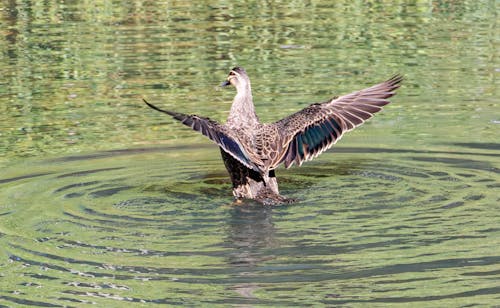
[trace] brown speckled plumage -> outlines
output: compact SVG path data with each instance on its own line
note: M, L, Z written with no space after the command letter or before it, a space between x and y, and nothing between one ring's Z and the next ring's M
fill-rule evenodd
M254 108L250 81L244 69L237 67L231 70L223 86L232 84L237 90L227 122L223 124L197 115L189 115L160 109L145 101L147 105L156 110L166 113L209 138L219 145L225 165L231 177L234 197L253 199L265 204L277 204L292 201L280 195L274 171L282 162L287 169L294 163L300 166L303 162L313 159L336 143L345 133L362 124L389 103L388 98L394 95L402 80L401 76L397 75L384 82L362 90L331 99L325 102L311 105L285 118L273 123L267 124L260 123Z

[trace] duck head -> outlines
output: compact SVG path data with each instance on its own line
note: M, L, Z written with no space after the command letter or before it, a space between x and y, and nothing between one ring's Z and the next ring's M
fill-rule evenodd
M235 67L230 71L226 80L221 84L221 88L229 85L233 85L237 90L237 91L250 89L250 81L246 72L243 68L239 67Z

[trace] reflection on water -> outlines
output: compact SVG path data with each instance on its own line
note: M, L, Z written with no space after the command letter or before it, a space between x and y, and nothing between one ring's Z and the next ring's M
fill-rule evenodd
M1 248L6 258L2 272L10 281L2 286L0 296L5 302L27 305L72 305L76 303L95 303L109 305L117 301L178 305L182 304L331 305L363 303L415 303L430 301L446 305L456 301L472 304L489 304L500 290L490 282L498 278L498 215L489 208L500 201L493 190L499 187L498 155L488 151L482 152L480 143L451 153L378 149L377 157L390 157L386 161L376 158L368 148L342 148L305 168L279 170L284 193L302 200L292 206L264 207L251 201L241 206L232 205L230 183L220 162L209 158L215 149L193 148L144 148L140 150L106 152L31 162L31 173L19 174L16 166L8 170L11 176L0 178L0 196L4 203L2 210ZM195 159L200 164L193 167L191 159Z
M255 203L253 206L239 206L232 209L230 214L230 218L226 220L227 226L227 237L223 245L229 253L226 259L229 268L234 268L235 274L234 282L229 285L228 289L234 291L243 298L255 300L258 298L255 294L260 288L257 282L259 279L258 271L261 264L275 259L274 254L263 253L262 250L267 251L280 246L276 241L275 236L275 229L272 219L272 213L273 209L269 207L263 207ZM253 278L256 278L256 282L246 281Z
M92 4L77 2L61 4L24 1L9 2L0 13L0 22L5 30L0 33L0 68L3 73L0 85L0 167L20 157L126 148L154 143L176 143L180 137L185 145L200 141L195 134L147 110L140 97L187 113L199 113L219 120L226 118L233 92L213 90L226 76L229 68L238 65L245 66L252 80L257 111L263 121L274 121L305 106L382 81L399 71L406 77L403 87L385 113L381 114L366 132L376 144L419 146L449 142L468 142L478 140L485 144L496 142L498 127L496 113L498 78L495 1L483 0L449 4L421 2L389 4L345 1L305 3L255 3L247 7L227 3L193 6L183 3L130 1L125 4Z
M385 306L392 303L413 306L490 306L499 301L499 219L498 56L497 1L448 1L360 2L352 1L274 2L253 1L244 6L234 2L201 3L154 1L101 2L8 0L0 10L0 260L0 306L117 306L125 303L200 306ZM216 148L202 137L167 118L150 111L142 103L142 96L163 107L222 120L226 117L234 91L215 89L235 64L246 68L251 77L257 112L263 122L275 121L311 103L368 86L399 72L406 80L391 104L380 115L341 141L334 149L300 168L278 171L282 194L301 200L294 205L270 208L249 201L241 206L233 205L229 180Z

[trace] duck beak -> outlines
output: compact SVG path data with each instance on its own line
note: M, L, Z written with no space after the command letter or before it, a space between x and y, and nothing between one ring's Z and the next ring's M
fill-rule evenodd
M231 84L229 81L230 80L228 80L224 81L224 82L220 84L220 87L225 87Z

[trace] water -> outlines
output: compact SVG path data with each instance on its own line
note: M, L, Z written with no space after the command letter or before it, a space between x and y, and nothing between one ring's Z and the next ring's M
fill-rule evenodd
M231 2L193 6L167 3L144 4L140 2L97 4L73 3L33 3L20 1L0 8L1 41L0 122L0 306L119 306L125 303L166 305L297 306L492 306L500 304L499 151L498 96L500 66L498 58L497 2L489 1L392 3L389 8L378 3L330 2L269 4L253 1L245 9ZM392 103L366 125L347 135L331 150L299 168L277 171L282 194L301 200L291 206L263 207L250 201L239 207L232 203L230 183L216 147L179 124L143 106L141 96L162 107L224 120L234 91L215 88L234 65L245 66L252 80L257 111L263 121L274 121L311 103L367 86L401 72L407 78Z

